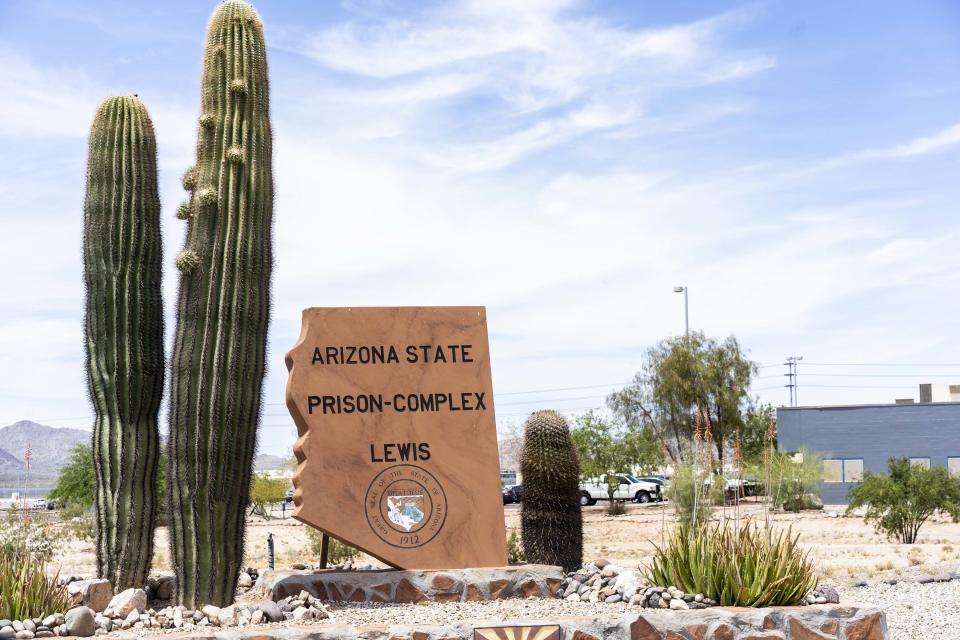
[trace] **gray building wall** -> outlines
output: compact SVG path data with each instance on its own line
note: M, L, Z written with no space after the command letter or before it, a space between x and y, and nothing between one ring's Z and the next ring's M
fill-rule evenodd
M909 404L781 408L777 410L778 447L781 451L795 452L803 448L818 453L826 459L837 458L855 459L862 458L864 471L886 473L888 458L901 456L929 458L931 466L947 466L947 458L960 457L960 403L923 403ZM853 484L824 482L822 498L826 504L846 504L848 490Z

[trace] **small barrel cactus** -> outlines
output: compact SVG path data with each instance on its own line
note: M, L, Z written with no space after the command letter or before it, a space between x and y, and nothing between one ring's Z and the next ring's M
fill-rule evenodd
M531 563L563 566L564 571L572 571L581 567L583 546L581 509L579 503L580 462L567 423L563 416L552 410L534 412L526 421L524 439L520 463L523 482L523 494L521 518L522 540L526 560Z

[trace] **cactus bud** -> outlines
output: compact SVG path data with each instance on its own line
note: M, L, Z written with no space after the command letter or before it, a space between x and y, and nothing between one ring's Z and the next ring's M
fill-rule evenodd
M195 167L191 167L184 172L182 179L183 188L187 191L193 191L197 184L197 172Z
M241 164L245 161L244 153L242 148L238 146L233 146L228 149L226 153L226 157L227 161L233 164Z
M200 256L190 249L183 249L176 258L175 263L176 267L184 274L189 274L195 271L200 265Z
M207 112L201 115L199 121L200 126L204 129L210 129L214 127L216 123L216 118L215 114Z
M218 199L217 192L213 189L209 187L206 187L199 190L196 195L197 201L200 205L205 207L215 205Z
M176 213L176 217L181 220L185 220L191 218L191 209L189 203L184 202L180 204L177 208Z
M247 90L247 84L245 80L241 78L239 78L231 81L229 85L229 90L233 93L239 95L246 94Z

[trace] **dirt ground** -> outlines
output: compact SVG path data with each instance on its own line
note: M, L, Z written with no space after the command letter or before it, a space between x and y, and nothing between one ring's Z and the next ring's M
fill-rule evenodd
M843 517L842 507L827 507L824 511L795 514L776 513L770 516L771 525L778 527L789 527L800 536L801 546L810 552L824 579L842 583L914 574L935 574L960 570L960 526L942 518L925 524L916 545L902 545L891 542L857 517ZM673 521L672 508L659 505L628 505L626 515L608 517L602 504L584 509L585 559L607 558L625 566L644 565L651 554L653 543L660 541L664 526L669 527ZM316 559L311 552L306 526L290 518L266 521L255 517L248 520L246 566L265 568L267 564L267 534L274 534L277 568L288 567L295 563L315 563ZM65 544L54 564L59 562L61 574L89 576L94 573L93 543L72 541ZM154 571L171 571L166 528L159 528L156 534ZM740 506L739 517L743 520L750 518L762 524L764 520L764 510L756 505ZM520 511L514 504L506 508L507 530L520 527ZM715 519L734 517L734 509L717 509L714 514ZM363 555L357 562L381 565L375 560Z

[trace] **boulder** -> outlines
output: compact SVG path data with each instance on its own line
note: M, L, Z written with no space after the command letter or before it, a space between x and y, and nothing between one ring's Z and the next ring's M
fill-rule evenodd
M158 600L168 601L173 598L176 585L176 577L172 575L159 576L155 590L155 595Z
M220 612L221 614L221 609L213 605L205 605L201 610L203 616L207 618L209 622L216 624L219 622Z
M144 611L147 606L147 598L146 593L143 589L131 588L116 594L109 602L107 608L111 609L114 617L126 618L133 611Z
M272 622L282 622L284 619L283 613L277 603L270 600L263 600L256 608L263 613L267 621Z
M220 609L218 616L219 623L221 627L230 627L237 626L238 619L237 612L237 605L231 605Z
M67 592L71 605L82 605L88 607L96 612L102 612L109 604L113 596L113 586L107 579L90 579L70 582L67 586Z
M84 606L80 606L69 610L66 614L65 619L65 624L69 635L80 637L88 637L94 635L97 627L94 612L91 608Z
M301 606L294 610L293 615L293 620L304 621L309 621L314 619L314 610Z
M244 571L240 572L237 583L237 587L240 589L249 589L253 586L253 581L249 573Z

